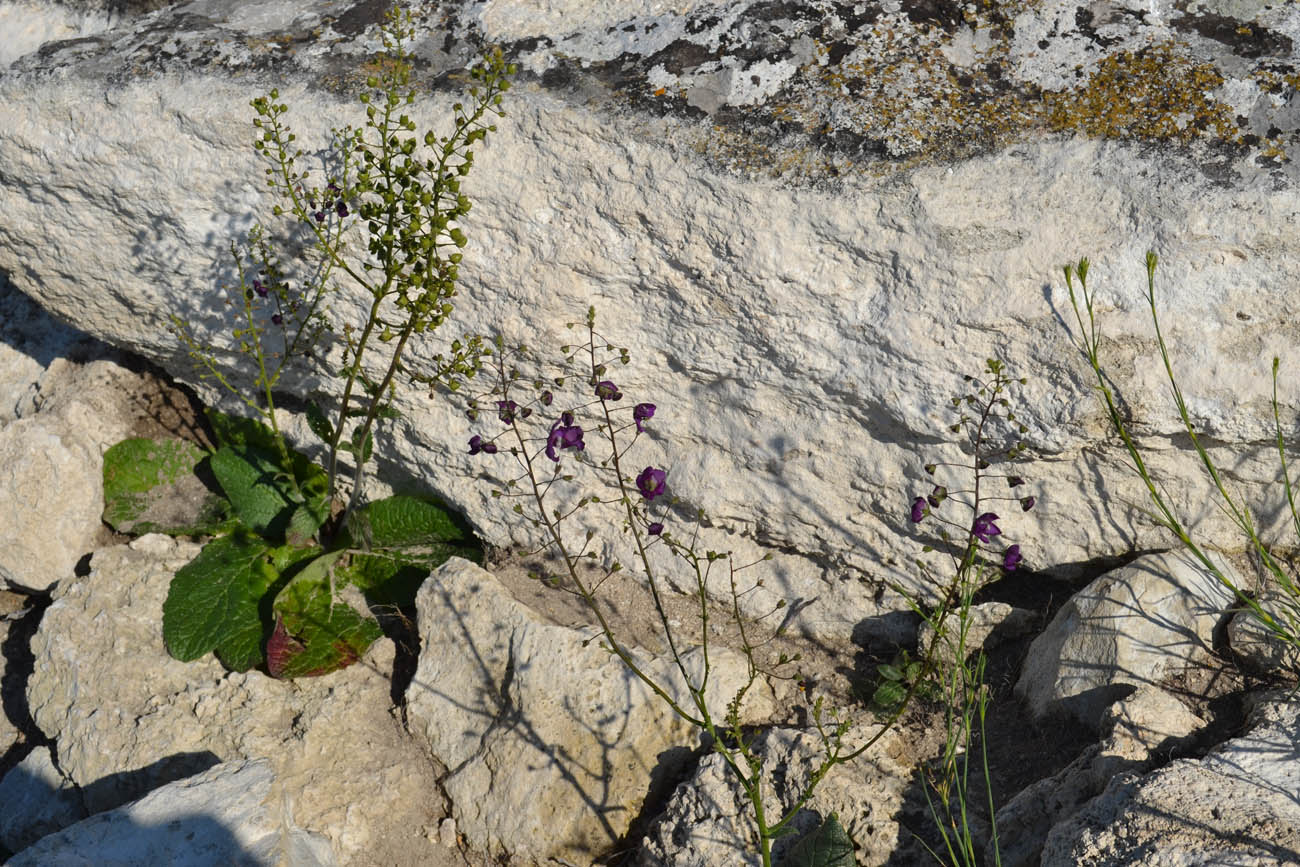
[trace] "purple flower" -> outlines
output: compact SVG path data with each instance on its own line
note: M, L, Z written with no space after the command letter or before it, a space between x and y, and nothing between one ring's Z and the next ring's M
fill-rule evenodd
M971 534L984 543L988 543L993 536L1001 535L1001 532L994 522L1000 518L992 512L979 515L975 520L972 526Z
M616 401L621 399L623 395L612 381L605 380L600 382L596 385L595 392L596 396L602 400Z
M319 210L314 213L314 217L318 223L325 221L325 213L323 210Z
M484 442L481 435L475 435L469 439L469 454L473 455L481 452L485 454L497 454L498 448L494 442Z
M561 415L561 423L565 426L572 426L574 423L574 415L572 411L564 411Z
M926 498L917 496L913 501L911 508L911 521L914 523L920 523L928 512Z
M553 395L551 391L547 390L541 393L540 398L541 403L545 406L550 406L553 400Z
M253 288L259 297L265 298L268 294L268 289L259 278L254 278L253 283Z
M649 535L660 535L664 529L663 523L659 522L653 522L646 528Z
M504 424L509 425L513 423L515 419L515 412L518 407L515 401L510 400L495 401L498 408L498 417Z
M1003 569L1009 572L1017 569L1023 559L1020 553L1020 545L1012 545L1005 551L1003 562Z
M341 200L336 203L335 209L340 219L348 216L349 212L345 203Z
M271 316L271 321L277 326L283 326L283 318L281 314L277 313Z
M570 424L566 424L563 418L553 425L549 434L545 451L548 458L558 463L559 459L557 450L568 448L573 448L580 451L585 449L582 427ZM572 421L572 413L564 413L568 418Z
M648 466L636 477L636 484L643 497L647 500L652 500L665 492L666 480L666 471Z
M935 486L931 494L927 497L927 501L932 508L938 508L947 496L947 490L945 486Z
M637 430L639 433L644 431L642 423L654 416L656 408L655 404L647 403L639 403L634 407L633 414L633 418L636 423Z
M331 192L339 193L340 191L339 187L332 181L328 183L327 187Z
M1020 503L1022 510L1027 512L1033 508L1036 502L1035 496L1027 496L1020 499Z

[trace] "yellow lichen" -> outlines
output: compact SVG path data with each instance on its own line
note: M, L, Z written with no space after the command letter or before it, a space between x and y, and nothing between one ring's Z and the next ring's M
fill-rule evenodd
M1048 127L1055 131L1079 131L1102 137L1135 139L1190 141L1205 133L1227 141L1240 142L1240 135L1229 107L1208 95L1225 81L1213 64L1195 62L1179 52L1177 44L1170 42L1150 46L1138 52L1121 51L1100 62L1085 87L1060 93L1045 93L1043 99Z

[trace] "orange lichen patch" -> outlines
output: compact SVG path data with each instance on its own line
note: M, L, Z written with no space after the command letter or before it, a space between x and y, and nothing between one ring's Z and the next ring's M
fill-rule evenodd
M1079 131L1111 138L1189 141L1206 134L1235 143L1241 138L1229 107L1207 95L1226 80L1210 63L1196 63L1178 51L1176 42L1155 44L1138 52L1122 51L1103 59L1085 86L1075 90L1042 95L1048 127L1055 131Z
M1281 139L1277 138L1270 138L1263 141L1260 148L1259 156L1266 160L1274 160L1278 162L1289 162L1290 158Z

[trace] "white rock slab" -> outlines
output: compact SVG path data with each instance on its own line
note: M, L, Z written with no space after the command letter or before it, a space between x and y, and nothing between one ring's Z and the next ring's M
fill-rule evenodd
M1106 707L1142 686L1160 687L1168 677L1194 670L1211 652L1214 631L1236 598L1186 552L1176 551L1142 556L1128 565L1102 575L1070 599L1030 648L1016 690L1038 717L1054 711L1068 712L1087 725L1097 726ZM1241 580L1227 559L1212 554L1221 571L1239 584Z
M678 786L661 815L653 823L643 842L638 864L645 867L669 864L679 867L712 867L720 864L753 866L761 864L756 845L752 805L720 755L711 753L703 758L693 776ZM901 759L910 753L895 732L889 732L861 757L831 770L815 791L813 798L791 823L798 835L812 830L832 811L855 842L859 864L884 864L906 834L896 820L915 771ZM757 752L765 758L764 785L765 811L769 822L774 822L795 803L821 758L821 740L815 733L784 728L766 730L756 741ZM777 864L798 836L777 839L773 846L773 861ZM845 740L847 745L860 746L873 732L865 730L850 733Z
M1085 810L1052 830L1043 849L1042 867L1088 864L1122 864L1134 867L1229 864L1245 867L1280 867L1300 862L1300 806L1295 795L1300 789L1300 766L1294 761L1300 746L1300 706L1277 695L1263 701L1252 715L1250 731L1225 743L1200 760L1178 760L1147 776L1119 775Z
M1241 539L1213 508L1195 458L1179 442L1142 297L1141 254L1158 248L1164 323L1196 421L1265 515L1277 514L1269 431L1267 358L1278 353L1286 370L1300 369L1300 351L1289 330L1290 289L1300 276L1294 165L1211 158L1180 146L1035 135L958 159L894 162L810 149L836 171L809 182L766 178L783 152L696 109L742 111L782 100L788 75L816 75L826 61L811 40L773 39L782 56L739 64L746 31L769 32L743 2L724 10L632 0L607 6L572 43L579 59L570 70L550 36L523 60L537 77L511 91L499 135L481 151L465 190L475 201L455 328L548 345L568 340L564 326L595 302L610 338L635 353L619 384L628 395L660 405L643 459L665 465L683 517L703 508L714 523L703 544L748 556L775 552L770 591L800 602L795 628L835 638L900 601L873 593L892 580L925 587L909 564L918 546L905 516L926 462L959 455L944 445L947 401L987 356L1003 354L1015 373L1033 375L1022 410L1041 506L1006 532L1033 564L1067 563L1168 542L1136 514L1146 496L1113 447L1094 451L1108 433L1086 369L1063 324L1072 321L1058 265L1090 253L1113 376L1171 499L1212 543L1231 548ZM0 76L0 102L9 108L0 143L7 181L0 267L45 306L193 381L188 362L165 326L176 313L223 350L232 348L215 290L232 275L227 249L269 205L251 149L249 99L277 85L310 160L334 127L362 119L362 107L333 89L375 48L375 5L205 2L201 15L162 17L27 58ZM492 543L537 542L478 483L460 408L398 383L404 426L378 442L389 481L417 479L461 507ZM1007 72L1031 86L1058 85L1103 47L1076 26L1075 7L1053 2L1018 16ZM667 77L664 34L708 55L679 77L692 102L664 114L590 96L605 86L576 67L644 52L647 67L624 91L658 100L654 68ZM575 15L591 3L448 4L453 32L521 37L541 27L580 31ZM837 87L817 98L806 126L858 139L861 124L874 125L864 152L910 157L908 120L889 130ZM1107 42L1136 47L1187 35L1159 16L1126 16L1107 31ZM442 24L431 19L415 38L418 54L437 71L459 65ZM422 127L444 129L455 96L441 93L418 100L411 114ZM1246 76L1232 83L1257 95L1261 134L1290 111ZM931 29L894 12L878 25L932 48ZM307 370L284 388L326 399L338 389ZM1252 10L1280 33L1296 29L1294 10ZM949 98L910 99L915 79L896 83L903 101L934 108ZM1217 58L1218 42L1196 38L1194 59ZM868 23L855 50L865 63L875 42ZM442 348L433 338L413 344L415 360ZM1283 418L1294 418L1298 397L1284 392ZM300 41L282 53L272 36L288 33ZM773 599L754 595L751 612L765 611ZM553 72L573 88L547 85Z
M308 834L285 823L273 796L274 772L268 760L222 763L200 774L167 785L126 806L94 816L40 840L6 862L15 867L137 867L148 864L206 867L217 864L235 867L270 867L287 864L304 867L332 867L337 863L327 840Z
M40 745L0 780L0 836L0 844L12 852L18 852L48 834L58 831L83 819L87 814L80 791L55 766L48 747Z
M490 572L455 557L433 573L417 594L421 652L418 669L406 695L409 725L450 773L441 783L453 805L457 828L477 851L545 862L549 857L584 864L608 850L627 831L655 777L673 772L698 741L698 732L679 719L596 640L584 645L593 633L554 625L514 599ZM712 648L708 696L715 713L721 713L744 679L743 657L724 649ZM693 706L669 658L640 655L642 668L688 709ZM761 681L747 698L741 717L755 723L771 714L772 704ZM685 659L689 671L697 678L701 670L698 652Z

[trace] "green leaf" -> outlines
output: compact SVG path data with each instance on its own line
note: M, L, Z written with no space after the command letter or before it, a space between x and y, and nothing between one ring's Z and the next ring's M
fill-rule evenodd
M206 414L213 429L219 446L232 446L255 447L265 450L273 454L278 454L277 438L274 431L257 420L227 415L209 408Z
M177 439L150 439L137 438L120 441L104 454L103 475L105 507L102 519L119 532L137 534L160 532L176 535L188 535L217 532L229 523L230 509L228 502L205 485L199 473L206 473L207 452L195 444Z
M268 463L276 467L276 472L291 471L301 497L294 490L294 486L283 479L280 488L286 501L296 503L304 501L311 506L311 514L319 520L317 527L329 516L326 498L328 479L326 473L303 454L284 445L290 460L290 467L283 467L280 450L282 443L273 430L256 420L230 416L208 409L207 413L219 444L239 454L256 455L258 459L248 461L256 466ZM227 489L227 496L234 498ZM287 514L283 519L287 525Z
M267 645L268 670L274 677L283 678L322 675L347 666L358 660L382 633L376 620L345 603L331 598L331 571L336 569L345 552L337 551L316 558L298 573L277 595L273 607L275 626ZM342 586L336 577L335 590Z
M259 614L259 603L280 575L268 560L269 545L243 527L234 532L210 541L192 561L176 572L163 607L163 636L171 656L182 661L192 661L220 647L219 657L229 667L240 672L251 668L262 659L263 621Z
M840 823L836 814L832 812L820 826L807 834L790 848L781 862L781 867L856 867L853 842Z
M401 607L412 605L419 587L428 576L433 567L428 561L417 557L405 557L399 554L358 554L354 553L348 566L337 571L341 579L359 588L370 602L381 605L391 605Z
M333 439L333 427L317 404L309 402L306 412L307 421L310 428L323 442L330 443Z
M892 681L901 681L905 679L905 675L900 669L893 665L887 664L877 665L877 670L882 677Z
M367 504L354 515L356 522L364 522L367 541L370 547L399 548L428 545L437 542L452 542L472 545L476 542L469 527L438 500L407 495L397 495Z
M900 681L888 680L878 686L872 697L873 704L880 708L889 710L897 707L906 697L906 688Z
M399 495L367 504L351 514L340 544L346 547L363 549L364 553L354 551L350 564L342 570L348 581L361 589L372 603L405 606L413 605L416 592L431 570L455 555L478 563L482 561L482 551L468 526L436 500Z
M247 446L222 446L211 457L212 470L240 520L251 529L271 540L282 540L296 506L293 484L272 454L260 448Z

